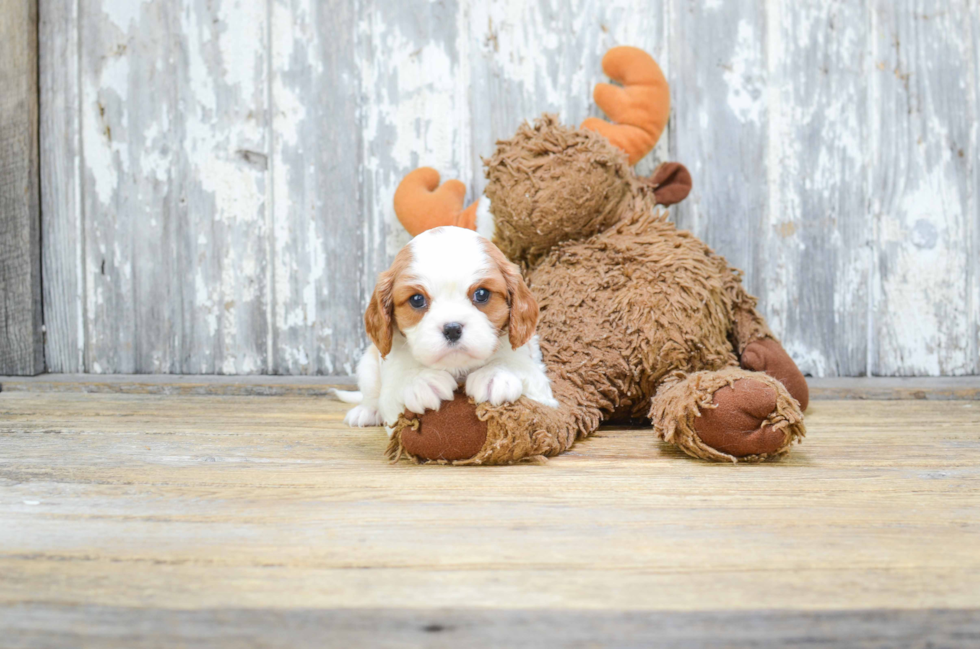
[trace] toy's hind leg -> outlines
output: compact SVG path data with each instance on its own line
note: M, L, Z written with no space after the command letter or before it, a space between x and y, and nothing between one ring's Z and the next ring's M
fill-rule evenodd
M679 373L662 385L653 399L650 415L657 436L677 446L690 455L715 461L762 460L786 454L792 443L805 435L802 413L797 402L779 381L764 373L747 371L737 367L727 367L720 370L686 374Z
M750 342L740 356L740 364L743 369L764 373L780 381L788 391L799 403L801 410L805 411L808 406L809 394L806 379L788 354L777 340L770 338L766 338Z
M771 332L762 317L755 310L750 304L738 309L735 314L732 341L739 356L741 367L750 371L763 372L781 382L793 397L799 402L801 409L805 411L808 406L808 387L805 378L792 359Z

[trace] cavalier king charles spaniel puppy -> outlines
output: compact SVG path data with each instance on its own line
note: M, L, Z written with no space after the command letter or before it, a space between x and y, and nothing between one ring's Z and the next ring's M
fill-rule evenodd
M443 400L451 400L460 384L477 403L489 401L493 405L516 401L522 395L546 405L556 407L534 332L538 317L538 306L515 265L508 261L495 245L472 230L446 225L419 234L397 254L391 267L380 275L364 319L371 342L357 366L359 392L335 391L340 400L359 404L348 412L344 421L352 427L385 425L391 435L391 428L405 409L418 414L438 409Z

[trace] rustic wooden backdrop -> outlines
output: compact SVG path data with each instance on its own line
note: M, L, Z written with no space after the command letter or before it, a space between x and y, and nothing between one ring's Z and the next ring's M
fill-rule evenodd
M55 372L348 374L365 342L359 319L377 273L407 237L390 213L391 196L402 174L424 163L467 182L473 196L483 188L480 159L523 120L553 110L573 124L596 112L590 89L601 77L600 58L611 45L633 44L651 51L667 72L674 95L672 122L659 147L640 167L649 171L661 158L682 161L692 170L696 190L673 216L742 268L772 326L805 371L817 375L952 375L980 373L980 205L977 125L980 114L980 4L973 0L539 0L411 0L40 0L39 49L43 293L47 368Z
M34 375L44 371L41 293L39 193L37 5L23 0L0 0L0 374Z

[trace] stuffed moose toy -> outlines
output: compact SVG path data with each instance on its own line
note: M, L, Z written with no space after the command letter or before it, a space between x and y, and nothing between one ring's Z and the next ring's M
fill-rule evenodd
M610 49L602 61L606 75L623 85L597 84L593 98L614 123L590 117L577 129L564 126L551 114L521 126L511 139L498 142L495 154L485 161L486 192L493 221L493 243L520 268L541 310L537 333L558 409L524 398L504 405L475 404L459 391L454 399L420 416L406 412L395 425L387 456L457 464L500 464L557 455L594 433L603 422L648 419L656 436L691 455L715 461L759 461L784 455L805 433L802 411L808 406L807 381L755 309L756 301L741 285L741 274L689 232L676 230L663 207L684 199L692 186L687 170L677 163L662 164L650 180L636 176L631 167L654 147L669 118L669 90L661 69L647 53L629 46ZM412 235L444 224L476 229L477 203L463 210L464 184L452 179L439 187L439 173L425 167L405 176L395 195L395 214Z

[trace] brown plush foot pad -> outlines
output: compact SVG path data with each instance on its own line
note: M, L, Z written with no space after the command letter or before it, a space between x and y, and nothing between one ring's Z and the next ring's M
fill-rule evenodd
M428 411L420 417L412 413L405 413L410 418L418 418L420 422L417 431L407 427L401 432L401 445L408 453L421 459L454 461L472 458L482 449L487 437L487 424L477 418L475 407L462 391L458 391L452 401L443 402L438 411Z
M799 402L801 411L805 411L808 405L808 386L805 378L796 365L786 352L779 342L771 339L763 339L751 342L743 351L740 361L741 368L748 370L764 372L782 383L793 398Z
M786 440L784 433L765 424L766 419L776 408L776 391L764 383L750 379L741 379L734 382L733 386L725 386L714 392L713 401L717 408L703 408L694 425L698 435L703 442L717 450L738 457L773 453L782 447Z

